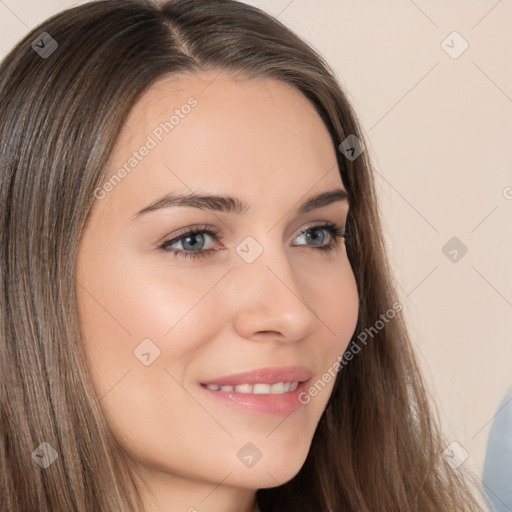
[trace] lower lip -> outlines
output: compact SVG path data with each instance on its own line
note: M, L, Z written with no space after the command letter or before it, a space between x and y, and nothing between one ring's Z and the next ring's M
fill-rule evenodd
M223 402L258 414L281 415L289 414L294 411L305 405L299 401L299 395L306 390L310 380L299 383L296 390L280 394L262 394L242 393L234 391L225 392L212 390L200 385L200 388L214 398Z

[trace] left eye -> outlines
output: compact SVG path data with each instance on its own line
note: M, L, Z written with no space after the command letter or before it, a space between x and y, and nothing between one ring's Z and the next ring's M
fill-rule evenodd
M337 234L333 233L329 227L325 226L318 226L316 227L312 227L305 230L296 238L301 238L304 240L313 242L313 245L318 245L322 246L326 238L328 238L325 233L327 232L331 238ZM320 233L320 236L317 234Z
M212 238L215 242L220 242L222 238L217 230L211 226L203 226L198 228L187 231L176 237L163 243L159 248L165 251L173 253L175 257L207 257L214 249L204 249L205 241L205 235ZM335 224L328 222L320 225L310 227L302 231L296 238L307 242L312 242L311 246L318 250L325 251L332 251L335 247L340 245L337 239L347 239L344 230ZM177 244L182 244L182 249L172 248ZM327 244L325 242L326 238L330 239ZM327 231L328 235L324 235Z

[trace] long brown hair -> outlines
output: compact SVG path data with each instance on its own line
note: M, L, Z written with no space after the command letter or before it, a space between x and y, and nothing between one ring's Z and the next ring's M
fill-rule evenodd
M0 64L0 256L1 260L0 371L0 453L1 511L144 511L129 464L108 427L92 384L83 350L76 298L75 265L79 240L122 124L138 97L164 75L212 70L281 80L295 87L310 101L326 125L336 148L349 134L365 141L356 117L331 69L314 50L274 18L251 6L230 0L185 0L154 3L142 0L108 0L89 3L57 14L30 32ZM341 366L332 395L317 427L306 462L293 479L277 487L256 491L261 512L481 511L462 467L453 470L440 454L446 446L433 405L429 402L402 316L398 313L384 323L351 361ZM349 350L355 351L356 335L373 326L397 301L394 282L385 251L371 167L366 151L353 160L337 150L339 169L350 200L347 253L355 275L360 298L358 323ZM44 470L34 461L49 445L59 458Z

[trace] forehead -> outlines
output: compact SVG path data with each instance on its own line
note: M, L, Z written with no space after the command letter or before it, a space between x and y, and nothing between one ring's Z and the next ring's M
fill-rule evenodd
M318 184L323 190L330 185L341 185L334 145L326 128L316 110L300 92L284 82L267 78L249 78L217 72L165 77L151 86L136 102L125 122L113 152L107 173L108 178L132 160L133 168L109 196L109 200L127 193L131 200L146 202L163 193L178 190L200 190L215 193L258 195L279 201L280 195L292 193L298 199ZM144 156L135 162L134 153L145 146L152 148Z

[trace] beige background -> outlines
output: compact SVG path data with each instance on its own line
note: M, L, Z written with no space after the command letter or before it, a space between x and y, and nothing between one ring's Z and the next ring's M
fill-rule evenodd
M411 332L428 381L439 400L446 432L466 449L470 456L466 462L480 477L489 426L506 388L512 384L512 246L511 242L512 196L512 165L512 1L456 1L368 0L350 1L264 0L250 3L263 8L304 37L325 56L357 110L369 142L367 149L374 162L389 246ZM80 2L61 0L0 0L0 55L4 55L27 32L50 15ZM441 250L454 235L469 248L466 254L453 263ZM464 41L449 35L456 30L469 46L461 55L454 59L445 51L458 52Z

